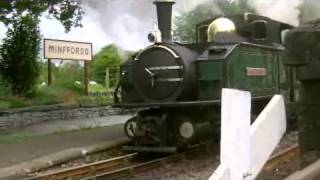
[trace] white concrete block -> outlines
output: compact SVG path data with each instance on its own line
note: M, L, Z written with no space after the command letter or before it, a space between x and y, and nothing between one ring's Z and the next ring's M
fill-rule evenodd
M221 164L213 174L210 178L209 180L228 180L232 179L230 177L230 169L225 166L226 165Z
M258 117L252 126L250 130L251 142L251 160L250 164L251 164L250 172L251 176L247 179L254 179L259 173L280 141L286 130L286 117L284 100L281 95L275 95L272 99L267 106L263 111Z
M223 89L222 92L221 117L221 154L220 158L221 160L221 164L229 168L230 170L230 177L232 180L241 179L248 172L250 164L250 125L251 95L249 92L229 89Z
M250 180L255 179L267 161L282 137L286 130L286 123L285 106L283 98L281 95L275 95L263 111L258 117L252 126L250 128L250 122L251 96L249 92L227 89L223 89L222 93L221 122L221 163L219 167L210 178L210 180Z

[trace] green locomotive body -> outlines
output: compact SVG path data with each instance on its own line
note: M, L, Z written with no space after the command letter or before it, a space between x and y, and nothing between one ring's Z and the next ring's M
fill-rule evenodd
M198 143L216 135L220 121L220 101L222 88L231 88L250 91L253 97L253 114L258 114L274 94L283 94L289 102L292 92L289 80L291 75L283 62L283 54L282 37L285 31L292 28L291 26L268 18L251 14L243 14L224 17L216 17L200 23L197 27L197 43L191 44L181 44L170 41L171 19L170 13L173 2L167 1L157 1L159 27L162 33L162 38L166 42L157 42L144 49L127 61L121 68L121 80L115 94L116 106L124 108L139 108L137 115L128 121L125 126L125 132L134 142L134 146L127 147L128 150L162 152L176 152L179 148Z
M198 100L215 98L216 99L220 98L221 88L232 88L250 91L254 97L258 97L269 96L275 94L283 93L287 90L286 86L287 78L286 71L282 62L282 57L283 49L247 43L242 43L236 44L227 47L223 45L220 46L214 45L207 50L219 51L221 50L226 51L226 55L222 58L218 57L218 58L207 56L203 58L200 57L197 62L198 74L198 93L199 91ZM216 48L220 50L213 50Z

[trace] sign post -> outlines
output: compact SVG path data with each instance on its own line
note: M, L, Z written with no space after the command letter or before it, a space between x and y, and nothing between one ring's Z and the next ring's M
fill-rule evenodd
M89 93L88 86L89 82L88 69L88 61L85 61L84 64L84 81L85 89L85 93L88 97Z
M60 40L48 39L44 39L44 58L49 60L48 61L48 85L50 86L52 83L52 59L69 60L73 60L84 61L84 86L85 94L88 95L88 86L89 80L88 67L89 63L92 59L92 43L83 42L69 41Z
M51 59L48 59L48 86L51 86L52 82L52 63Z

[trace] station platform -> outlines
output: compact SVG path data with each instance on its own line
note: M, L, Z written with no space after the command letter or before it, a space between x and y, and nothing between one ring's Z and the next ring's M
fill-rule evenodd
M35 159L70 149L79 148L106 142L111 142L116 139L122 138L126 138L123 129L123 124L131 115L122 115L120 116L111 116L99 118L64 121L49 122L38 124L4 134L0 134L0 170Z

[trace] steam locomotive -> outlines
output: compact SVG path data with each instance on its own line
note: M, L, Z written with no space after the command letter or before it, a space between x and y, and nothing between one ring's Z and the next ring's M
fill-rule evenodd
M250 91L253 97L252 104L252 114L258 114L274 94L283 94L288 102L293 100L293 94L290 70L284 66L283 59L284 49L283 45L284 35L292 26L261 16L248 13L228 16L217 16L200 23L195 27L197 43L185 44L172 41L171 33L172 9L175 2L166 0L157 0L153 3L157 6L158 26L161 33L161 38L157 38L157 34L150 34L149 39L154 43L133 56L121 66L121 79L115 93L115 106L123 108L134 108L139 110L135 116L127 121L124 128L127 136L133 140L134 145L125 147L128 150L139 151L175 153L182 148L188 147L214 137L218 137L220 121L221 88L232 88Z

